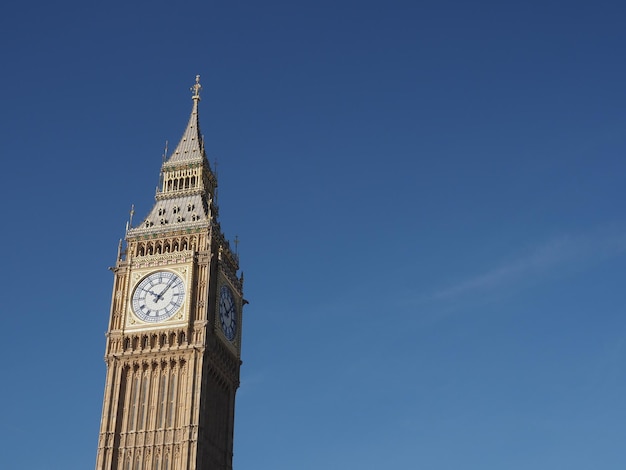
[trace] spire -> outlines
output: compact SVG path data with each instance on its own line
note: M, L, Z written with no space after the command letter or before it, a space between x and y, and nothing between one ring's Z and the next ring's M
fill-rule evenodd
M200 83L200 75L197 75L195 84L191 87L193 104L190 118L187 126L180 141L168 160L167 163L173 163L196 162L204 158L204 147L199 127L198 106L200 99L200 91L202 87Z

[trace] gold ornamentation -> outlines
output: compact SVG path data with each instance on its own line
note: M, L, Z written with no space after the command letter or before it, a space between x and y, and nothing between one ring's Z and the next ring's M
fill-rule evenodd
M192 98L195 99L200 99L200 91L202 87L200 84L200 75L196 75L196 80L195 84L191 87L191 91L195 93L193 94Z

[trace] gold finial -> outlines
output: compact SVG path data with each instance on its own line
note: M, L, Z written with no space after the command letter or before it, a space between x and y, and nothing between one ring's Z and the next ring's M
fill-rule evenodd
M198 100L200 99L200 91L202 87L200 84L200 75L196 75L196 83L191 87L191 91L194 93L191 99Z

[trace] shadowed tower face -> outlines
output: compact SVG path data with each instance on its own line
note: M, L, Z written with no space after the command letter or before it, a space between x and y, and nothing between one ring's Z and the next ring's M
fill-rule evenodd
M124 244L120 242L114 273L114 282L105 356L107 371L96 470L224 470L232 468L235 393L239 383L241 340L243 275L239 276L238 258L222 234L215 197L217 181L206 157L203 139L199 128L198 109L201 88L198 76L192 90L192 113L178 147L163 161L155 205L145 219L135 226L128 225Z

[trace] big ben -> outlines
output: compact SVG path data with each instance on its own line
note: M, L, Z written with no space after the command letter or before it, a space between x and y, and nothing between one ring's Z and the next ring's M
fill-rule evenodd
M192 111L186 128L175 150L164 159L154 205L148 215L135 226L128 224L124 242L120 242L114 273L114 281L105 356L107 371L97 456L96 470L232 470L235 395L239 382L243 296L243 275L239 274L239 261L223 234L219 223L216 199L217 179L209 164L199 126L198 108L201 87L197 76L192 91Z

